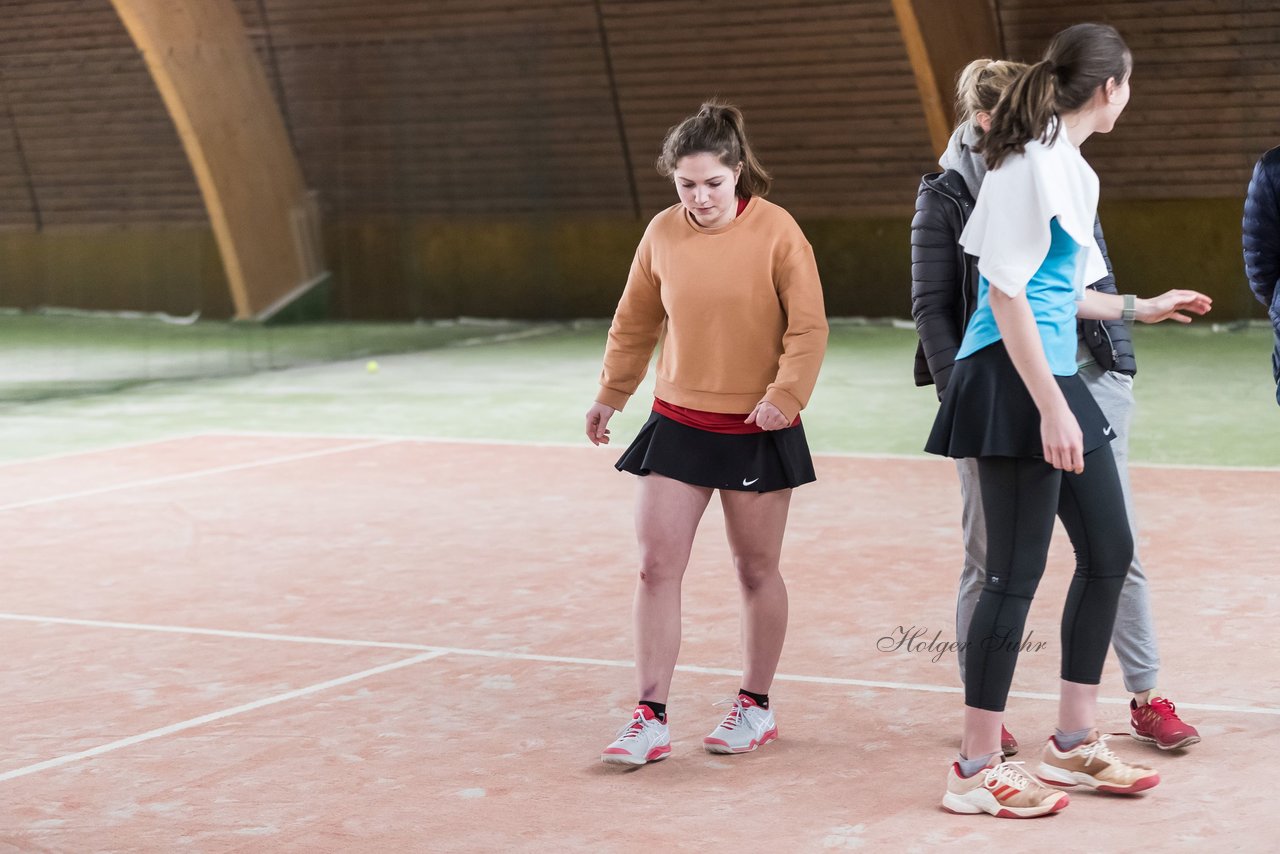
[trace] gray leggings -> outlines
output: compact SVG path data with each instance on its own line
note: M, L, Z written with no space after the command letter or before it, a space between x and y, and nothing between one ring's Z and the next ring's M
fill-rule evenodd
M1120 664L1126 689L1134 694L1156 688L1160 661L1150 605L1147 580L1138 556L1136 524L1127 466L1129 432L1134 404L1131 376L1114 372L1103 372L1094 364L1079 370L1082 378L1117 434L1111 445L1123 491L1124 502L1134 543L1134 556L1127 573L1120 597L1112 642ZM978 484L976 459L956 460L963 502L962 517L965 559L959 586L956 638L962 641L968 637L969 624L985 581L986 545L986 525ZM964 680L964 655L957 655L962 681Z

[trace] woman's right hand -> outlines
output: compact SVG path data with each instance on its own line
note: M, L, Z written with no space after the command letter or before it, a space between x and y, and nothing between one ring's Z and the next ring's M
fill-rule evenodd
M609 444L609 431L606 426L616 410L604 404L596 402L591 407L586 414L586 435L594 445Z
M1041 413L1041 433L1045 460L1055 468L1080 474L1084 471L1083 450L1083 435L1077 419L1063 399L1047 413Z

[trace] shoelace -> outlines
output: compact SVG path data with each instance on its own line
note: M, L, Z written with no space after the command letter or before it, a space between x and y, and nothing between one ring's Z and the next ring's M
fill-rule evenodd
M1021 766L1026 766L1024 761L1005 761L988 770L984 784L989 789L995 789L1002 785L1007 785L1021 791L1030 785L1031 779L1028 774L1024 772Z
M1088 766L1096 757L1110 764L1124 764L1118 755L1109 748L1106 743L1110 738L1110 734L1102 734L1094 743L1080 745L1081 755L1085 757L1084 766Z
M614 739L628 739L640 737L646 727L647 721L638 714L633 717L632 721L621 728L616 735Z
M733 704L720 726L727 730L733 730L741 721L744 708L737 698L727 698L717 702L713 705L720 706L728 704Z
M1173 703L1163 698L1157 697L1152 700L1145 708L1149 710L1149 714L1154 714L1164 720L1177 719L1176 708Z

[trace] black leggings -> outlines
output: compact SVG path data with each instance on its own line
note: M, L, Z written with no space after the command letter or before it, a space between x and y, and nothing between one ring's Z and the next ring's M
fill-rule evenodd
M967 706L1003 712L1021 645L1027 613L1046 564L1055 514L1062 520L1076 553L1076 569L1066 598L1061 627L1061 678L1074 683L1098 684L1112 634L1119 596L1133 555L1133 544L1116 467L1109 443L1085 455L1084 473L1061 472L1039 458L982 457L978 461L979 482L988 535L987 578L971 621L965 650Z

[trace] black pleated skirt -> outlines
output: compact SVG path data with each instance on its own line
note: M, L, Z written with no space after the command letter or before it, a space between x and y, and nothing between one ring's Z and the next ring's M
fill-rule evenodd
M1003 342L997 342L956 362L925 448L926 452L956 458L1000 456L1004 457L1043 458L1039 411L1007 353ZM1083 432L1083 449L1086 454L1112 440L1116 435L1080 376L1055 377Z
M780 430L746 434L723 434L692 428L654 411L616 464L618 470L641 476L656 473L692 485L725 490L767 492L796 487L817 480L802 423Z

